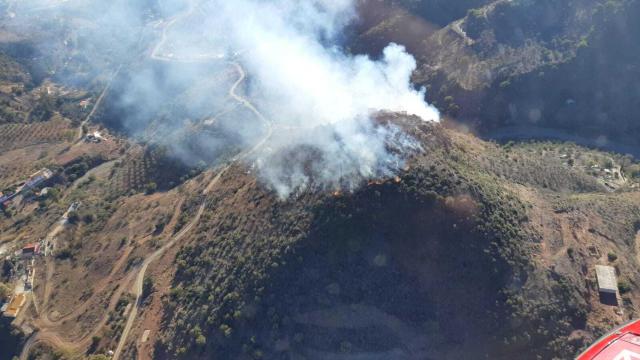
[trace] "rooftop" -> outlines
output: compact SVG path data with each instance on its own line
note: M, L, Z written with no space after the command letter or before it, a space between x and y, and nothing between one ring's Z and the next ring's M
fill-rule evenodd
M15 295L9 304L6 311L4 312L4 316L8 317L12 317L15 318L25 303L26 301L26 297L25 293L21 293L16 295Z
M610 266L596 265L596 274L598 283L599 291L602 292L612 293L616 293L618 289L616 276L614 268Z
M38 249L39 245L35 243L31 243L33 244L28 244L23 247L23 251L36 251Z

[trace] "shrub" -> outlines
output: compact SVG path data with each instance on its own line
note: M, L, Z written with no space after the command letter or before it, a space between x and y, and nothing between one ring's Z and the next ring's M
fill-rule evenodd
M95 214L88 213L90 214L84 214L83 221L86 223L93 223L97 218Z
M204 346L206 343L206 339L204 335L201 334L197 336L195 341L198 346Z
M230 337L232 333L232 329L229 325L225 324L221 324L219 328L222 333L223 333L225 337Z
M618 257L617 254L613 253L614 252L609 252L607 256L609 261L609 262L613 262L613 261L617 260Z
M143 292L142 297L145 298L149 296L153 291L154 289L153 280L149 277L145 277L143 281Z
M620 280L618 283L618 288L620 293L623 294L627 293L631 291L631 286L628 282L624 280Z
M146 194L150 194L154 193L157 189L157 185L155 182L151 182L145 185L145 192Z
M103 354L99 354L97 355L93 355L89 356L88 360L106 360L110 359L109 357Z
M76 224L79 221L80 217L77 211L70 211L67 216L68 220L68 222L72 224Z
M570 247L567 250L567 255L572 259L573 259L574 253L574 249Z
M69 248L66 248L61 250L56 254L56 258L60 260L64 260L69 259L73 257L73 253L72 252Z
M0 301L7 300L8 300L12 292L10 287L5 284L1 283L0 284Z

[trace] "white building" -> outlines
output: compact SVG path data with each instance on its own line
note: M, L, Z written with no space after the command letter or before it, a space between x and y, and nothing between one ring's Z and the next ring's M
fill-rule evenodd
M616 274L614 268L610 266L596 265L596 274L598 285L599 293L616 294L618 290Z

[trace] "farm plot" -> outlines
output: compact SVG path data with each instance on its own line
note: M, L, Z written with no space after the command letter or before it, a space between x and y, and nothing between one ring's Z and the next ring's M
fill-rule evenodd
M172 188L176 186L200 172L199 170L188 167L170 154L166 148L160 147L150 147L146 149L133 152L117 165L113 169L111 182L116 192L124 193L134 191L143 191L152 192L156 190L164 190Z
M71 126L70 122L64 119L57 117L50 121L38 123L26 124L19 124L15 123L0 125L0 151L7 151L33 145L48 143L58 143L72 140L75 133Z

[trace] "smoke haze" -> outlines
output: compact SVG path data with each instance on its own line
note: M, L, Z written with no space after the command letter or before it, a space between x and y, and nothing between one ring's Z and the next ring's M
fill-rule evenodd
M79 14L102 25L87 30L94 49L104 52L112 64L131 62L131 49L141 42L149 42L143 49L152 55L121 85L118 101L123 124L130 132L141 133L161 117L165 118L163 125L173 135L160 137L187 159L217 157L229 146L249 149L271 131L270 139L245 159L259 174L262 180L284 198L295 192L310 187L354 188L365 179L393 174L402 164L402 156L389 148L413 152L418 146L396 127L376 125L370 118L377 112L385 110L416 115L427 121L439 121L439 113L425 102L425 89L414 89L409 79L416 66L415 60L401 45L389 44L379 59L348 53L343 46L345 28L357 18L354 0L202 0L114 1L106 5L99 2L71 0L63 3L43 0L22 1L15 10L14 25L21 25L20 9L54 6L39 13L38 18L57 18ZM213 85L207 83L214 73L228 71L233 61L240 64L248 76L235 92L252 103L263 118L240 106L229 90L240 74ZM207 119L221 129L224 135L207 136ZM182 113L158 111L167 104L177 102ZM200 123L199 133L193 136L193 123ZM179 145L191 137L191 148ZM193 142L202 145L193 150ZM225 113L218 117L207 115Z

